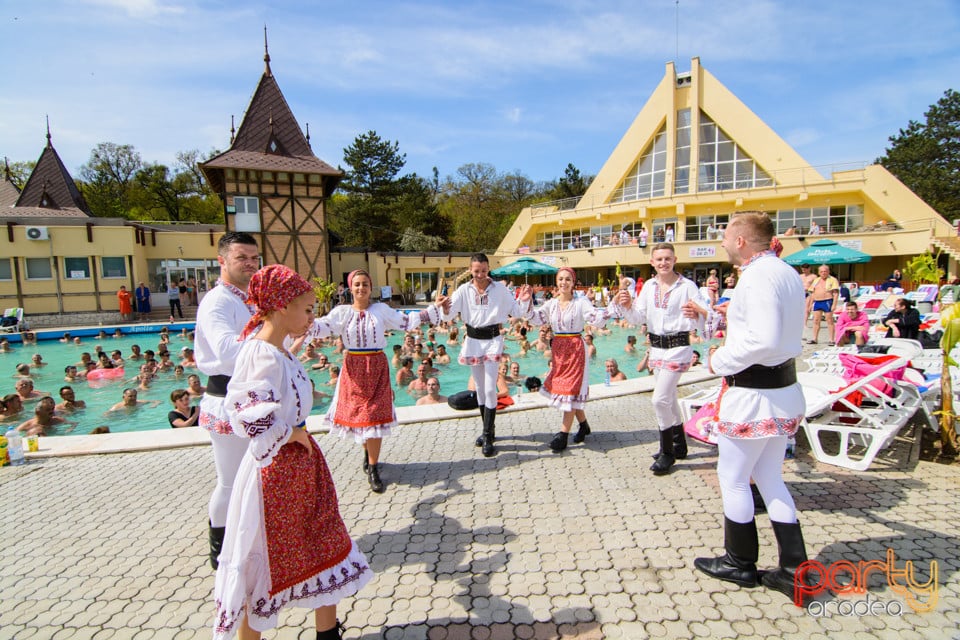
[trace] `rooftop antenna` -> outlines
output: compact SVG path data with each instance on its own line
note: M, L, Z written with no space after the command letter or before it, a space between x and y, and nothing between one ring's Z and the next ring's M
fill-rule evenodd
M265 54L264 58L265 66L265 75L271 76L272 74L270 67L270 58L268 50L267 29L266 23L264 26L264 36Z
M675 62L679 65L679 0L675 0L675 20L676 24L675 28L676 32L676 47Z

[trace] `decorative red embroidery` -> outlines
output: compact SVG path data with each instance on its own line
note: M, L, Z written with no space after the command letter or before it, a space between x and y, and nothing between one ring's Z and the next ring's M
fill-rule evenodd
M553 357L553 364L542 387L553 395L573 397L579 395L582 387L586 357L583 338L578 336L554 336L551 345Z
M385 354L381 351L364 354L347 353L344 358L343 367L341 371L336 408L333 421L336 425L347 428L362 428L389 424L394 421L393 392L390 383L389 365Z

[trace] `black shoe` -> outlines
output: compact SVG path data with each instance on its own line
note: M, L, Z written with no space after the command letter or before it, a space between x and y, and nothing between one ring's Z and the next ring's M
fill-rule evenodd
M482 431L481 435L476 438L475 443L475 447L482 447L484 440L484 434ZM481 418L484 425L486 424L485 414L486 410L485 406L481 404L479 408Z
M382 493L384 490L384 485L379 475L378 465L374 464L370 464L368 472L368 479L371 490L376 493Z
M549 444L551 450L556 453L560 453L567 448L569 433L562 432L558 432L554 437Z
M675 425L671 428L674 445L674 457L679 460L682 460L686 458L688 453L688 448L683 424Z
M588 422L585 420L579 423L579 427L577 432L573 438L573 442L578 444L584 442L587 435L591 435L591 430Z
M765 502L756 484L751 484L750 486L754 504L754 515L766 513L766 507Z
M755 520L745 523L736 523L724 517L725 555L714 558L696 558L694 564L697 569L713 577L749 588L756 587L758 583L758 575L756 565L759 552L759 544Z
M807 556L801 528L799 523L782 523L771 521L778 544L780 567L774 571L766 572L761 576L761 581L764 586L782 593L795 602L799 606L805 606L812 597L808 594L800 594L801 602L797 603L795 591L795 582L796 572L800 565L807 560ZM802 572L800 581L811 587L816 586L816 581Z
M495 448L493 444L493 439L484 437L482 444L482 453L484 457L490 457L494 456L496 452Z
M661 451L653 464L650 468L654 475L660 476L669 473L670 468L675 464L674 447L672 429L668 428L659 431L661 446Z
M342 625L339 620L336 620L335 626L328 630L316 632L316 640L342 640L342 632L346 630Z
M368 472L369 468L369 461L367 451L365 447L362 448L363 458L363 463L362 467L364 472Z
M221 552L225 534L225 527L214 527L210 524L209 529L209 555L211 567L216 571L218 568L218 559Z

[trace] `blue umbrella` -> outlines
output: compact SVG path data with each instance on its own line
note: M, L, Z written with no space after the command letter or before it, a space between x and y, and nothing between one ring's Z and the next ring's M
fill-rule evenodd
M495 277L501 277L524 276L525 278L531 275L554 275L558 270L558 268L542 263L531 257L522 257L515 261L491 271L490 274Z
M784 258L785 262L793 266L799 266L805 264L817 265L822 264L856 264L869 262L873 258L868 254L845 247L834 240L822 239L813 243L808 247L790 255Z

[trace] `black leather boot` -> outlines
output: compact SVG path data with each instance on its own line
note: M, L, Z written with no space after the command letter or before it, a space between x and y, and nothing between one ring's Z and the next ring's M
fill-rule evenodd
M495 453L495 449L493 444L495 439L495 425L496 409L487 408L484 412L483 417L483 429L482 454L486 457L492 457Z
M591 430L587 420L585 420L579 423L579 427L577 432L573 438L573 442L578 444L584 442L586 436L590 434Z
M316 631L316 640L341 640L344 629L339 620L337 620L335 625L333 628L323 631Z
M678 460L687 458L688 450L684 429L682 424L669 428L673 436L674 448L674 457ZM662 452L662 447L660 451L652 455L652 459L657 460Z
M556 453L560 453L567 448L569 433L563 432L561 431L556 434L549 444L551 450Z
M758 576L756 566L759 551L758 544L758 537L755 520L745 523L737 523L725 517L724 521L725 555L714 558L696 558L694 562L696 568L710 576L746 587L757 587Z
M678 424L671 427L674 445L674 455L676 459L681 460L686 459L688 452L688 448L683 424Z
M486 408L482 403L479 407L480 415L482 420L482 424L486 424L485 420L485 416ZM484 439L483 432L482 434L476 438L475 445L477 447L482 447Z
M377 464L370 464L367 474L368 474L368 479L371 490L376 493L382 493L384 490L384 485L379 475L378 466Z
M368 472L369 468L369 461L367 451L365 447L362 447L363 459L363 463L362 467L364 472Z
M807 558L801 527L799 523L783 523L771 521L777 541L779 550L779 568L762 574L761 581L764 586L782 593L795 602L795 574L797 569ZM807 576L801 576L805 585L814 586L817 582ZM805 606L811 598L810 596L801 596L802 600L799 606Z
M210 523L209 530L209 550L210 564L215 571L218 567L218 559L221 552L225 534L225 527L214 527Z
M661 451L650 469L656 475L666 475L675 462L673 434L671 428L659 430L661 446Z

